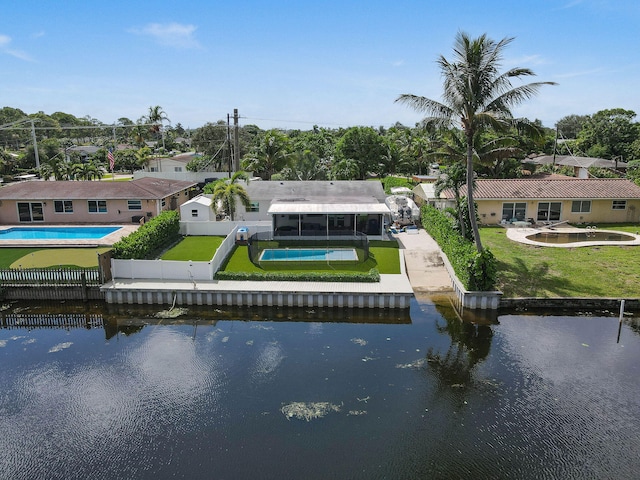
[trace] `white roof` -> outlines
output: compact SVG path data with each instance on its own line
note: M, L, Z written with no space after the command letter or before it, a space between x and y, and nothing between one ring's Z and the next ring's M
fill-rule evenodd
M190 205L195 203L208 207L210 207L212 203L212 199L211 196L199 195L182 204L185 205Z
M375 203L319 203L297 202L290 203L284 202L271 203L268 213L273 214L389 214L390 210L385 204Z

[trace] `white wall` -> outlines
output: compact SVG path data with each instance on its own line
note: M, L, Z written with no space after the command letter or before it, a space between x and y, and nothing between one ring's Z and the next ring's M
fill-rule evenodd
M134 179L148 177L175 180L180 180L196 182L203 182L208 178L215 178L219 179L224 178L229 178L228 172L191 172L187 171L179 172L151 172L142 170L134 171Z

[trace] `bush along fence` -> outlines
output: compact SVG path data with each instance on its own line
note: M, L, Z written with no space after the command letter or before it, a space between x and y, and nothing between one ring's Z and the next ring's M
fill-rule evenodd
M150 220L144 224L134 232L123 238L113 245L113 258L120 259L144 259L149 258L162 248L177 240L180 231L179 216L179 211L165 211Z
M421 210L421 217L424 228L439 245L446 257L445 264L449 263L462 288L467 291L460 293L468 298L463 299L463 306L470 306L474 308L497 308L497 300L501 292L495 292L497 277L497 261L488 248L479 254L474 243L462 237L455 229L453 220L445 213L429 205L424 205ZM469 295L473 292L493 292L495 298L489 300L482 295ZM477 306L479 301L483 305Z

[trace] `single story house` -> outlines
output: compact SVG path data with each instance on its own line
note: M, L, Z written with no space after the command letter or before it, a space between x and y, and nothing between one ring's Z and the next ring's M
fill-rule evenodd
M573 168L575 176L579 178L589 178L588 169L592 167L597 168L602 168L617 171L626 171L628 164L618 160L612 160L590 157L581 157L570 155L543 155L537 156L529 157L522 161L523 164L548 165L555 165Z
M195 182L147 178L124 182L110 181L28 181L8 184L0 188L0 224L39 223L52 224L121 223L140 222L144 218L150 218L166 210L175 210L191 198L197 183Z
M244 185L252 205L247 209L238 202L235 219L241 221L260 221L271 220L274 234L283 236L322 235L335 235L359 232L372 236L382 236L390 218L390 211L385 202L386 197L381 183L376 181L251 181Z
M481 223L488 224L496 224L514 221L528 221L533 223L548 222L593 223L623 223L640 221L640 187L628 180L616 178L600 178L582 179L570 177L560 178L555 177L544 179L480 179L475 182L474 195ZM454 197L452 190L447 190L441 196L451 201ZM461 189L461 195L466 195L466 186Z

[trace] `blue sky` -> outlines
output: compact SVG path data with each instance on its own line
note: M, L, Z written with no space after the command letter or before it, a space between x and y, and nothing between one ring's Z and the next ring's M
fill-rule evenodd
M108 2L25 0L5 2L0 19L0 106L19 108L28 113L61 111L110 123L124 116L136 121L154 105L160 105L173 123L193 128L225 118L238 107L242 125L255 124L263 128L288 128L309 129L315 124L328 127L369 126L414 125L422 116L394 101L400 93L409 93L440 99L442 84L436 61L440 54L450 58L456 33L463 30L473 36L485 33L492 38L516 37L505 53L504 69L515 66L531 68L537 75L533 80L558 82L558 86L544 87L539 95L514 111L516 115L539 120L551 128L559 118L572 114L591 114L606 108L625 108L640 113L640 3L636 0L418 0L238 1L196 0L147 2L112 0Z

